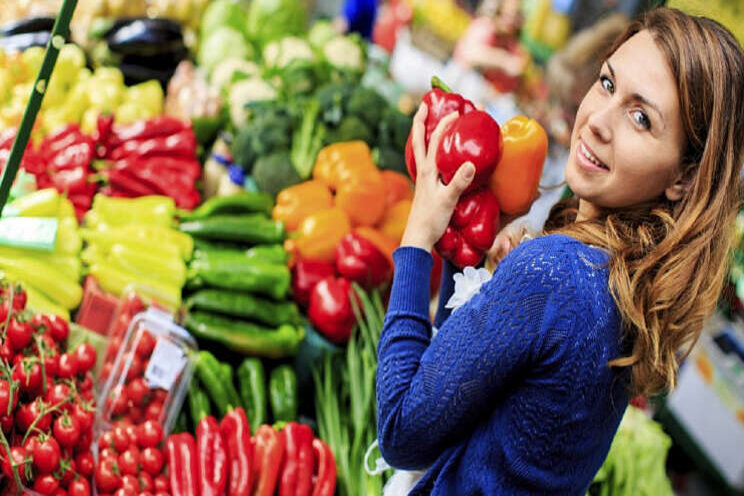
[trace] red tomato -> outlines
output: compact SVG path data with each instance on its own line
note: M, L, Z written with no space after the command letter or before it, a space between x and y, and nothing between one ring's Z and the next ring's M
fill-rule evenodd
M14 423L14 419L13 415L6 415L1 417L0 418L0 427L5 434L7 434L12 430Z
M41 494L45 496L50 496L60 487L60 483L52 474L48 473L36 478L32 489Z
M155 496L170 496L168 492L157 492L156 491Z
M55 353L53 354L45 355L44 362L44 368L48 377L56 377L58 373L59 369L59 362L60 358L59 354Z
M167 398L168 394L168 392L162 389L155 389L153 392L152 397L153 395L153 401L158 401L156 402L164 403Z
M33 452L35 448L38 444L38 440L37 436L32 436L27 439L23 446L27 453L33 453Z
M163 412L163 403L158 401L153 400L147 407L145 411L145 418L150 421L160 422Z
M59 488L51 495L54 496L68 496L68 492L61 488Z
M134 490L129 488L124 488L117 490L114 494L114 496L136 496L138 492Z
M110 412L114 415L122 415L127 411L128 399L127 393L123 385L119 385L113 389L107 401Z
M69 487L69 484L75 479L77 471L77 465L73 459L64 459L60 461L60 466L59 471L55 472L55 476L61 476L60 482L62 486Z
M113 448L114 445L113 440L113 431L110 430L103 433L99 438L98 443L99 449L104 450L102 449L109 448Z
M14 353L9 343L6 341L0 345L0 357L7 363L11 363L14 355ZM0 319L0 322L4 322L4 320Z
M123 338L119 336L112 336L110 340L106 350L106 358L105 358L108 363L113 363L113 362L122 346L123 342Z
M47 315L40 314L36 314L31 318L30 322L29 322L34 329L42 332L42 333L50 329L51 325L49 318Z
M119 456L115 449L111 448L105 448L99 452L99 459L113 459L117 464L118 466L118 458Z
M134 424L138 424L142 422L144 418L144 411L141 407L133 405L129 409L128 413L128 417Z
M132 380L127 386L127 394L128 398L132 401L134 405L138 406L142 405L146 397L150 393L150 389L146 381L143 377L139 377Z
M21 289L20 286L17 286L14 291L13 300L13 310L17 312L21 312L25 309L27 301L27 296L26 292Z
M83 343L76 348L74 352L78 364L79 372L87 372L92 370L95 366L97 358L97 353L94 347L88 343Z
M6 337L12 349L20 351L31 343L33 330L30 324L23 322L21 322L14 318L10 320L7 330Z
M61 454L59 445L55 439L50 437L42 441L40 439L33 452L33 463L35 468L42 474L50 473L56 470L59 466Z
M21 391L32 394L38 392L42 386L42 371L38 361L34 361L30 358L24 359L21 355L17 355L13 360L14 366L12 376L14 380L18 381Z
M70 388L67 384L63 383L57 383L47 390L45 397L46 402L52 407L55 407L67 401L70 396L71 392Z
M82 431L75 448L76 452L84 452L89 451L92 445L93 437L92 430L88 429Z
M95 466L93 455L90 451L86 451L78 454L75 458L75 462L77 467L78 472L86 478L93 474Z
M68 415L66 411L62 416L58 417L53 426L54 437L62 447L74 447L79 439L81 432L80 424L77 418L73 415Z
M118 474L118 468L115 461L109 458L102 458L95 470L95 482L99 490L103 492L112 492L117 490L121 484L121 479Z
M156 448L152 447L147 447L142 450L140 459L143 470L153 476L156 476L160 474L163 468L164 460L162 452Z
M23 432L26 432L31 425L37 418L41 416L41 410L43 403L42 398L38 398L31 403L19 406L15 413L16 426ZM47 432L51 424L51 414L47 414L36 422L36 428L43 432Z
M121 481L121 489L129 491L133 494L139 493L139 482L137 478L133 475L128 474L122 476Z
M84 404L82 405L77 403L73 405L72 412L78 420L80 424L81 431L84 432L90 429L94 423L95 415L95 410L92 406Z
M60 357L59 364L58 377L64 379L73 379L78 372L78 366L77 361L74 355L69 353L63 353Z
M155 346L156 341L151 334L147 330L141 334L139 339L136 345L135 351L143 360L150 357Z
M140 453L136 447L131 446L120 454L118 459L118 463L121 473L131 475L137 475L139 471Z
M124 424L129 419L123 419L122 422L124 426L125 424L125 429L129 438L130 442L130 446L137 446L138 441L137 440L137 433L135 425L132 423L128 423Z
M148 492L154 490L154 482L152 476L146 472L142 472L137 475L138 483L140 491Z
M137 435L138 443L142 448L153 447L157 446L162 439L163 435L162 427L158 421L148 420L137 427Z
M148 491L143 491L138 494L138 496L153 496L153 493L152 493Z
M68 496L90 496L90 486L88 482L85 478L78 478L78 479L70 483L68 489Z
M49 332L51 336L56 342L60 343L66 340L69 334L69 325L67 321L56 315L51 315L48 317L49 325Z
M78 386L81 392L87 392L92 391L93 387L93 378L91 372L86 372L86 373L82 381L80 381Z
M14 410L17 405L18 399L18 395L15 391L12 396L12 406L11 403L11 390L9 382L5 380L0 380L0 415L4 416L8 414L8 412L10 406L10 411Z
M154 487L156 492L166 492L170 489L169 478L164 475L159 475L154 478Z
M116 452L122 453L130 446L131 442L129 435L126 430L126 427L122 425L117 425L113 430L113 438L114 448L118 451Z
M25 480L24 471L22 467L27 454L26 450L21 447L18 446L10 448L10 457L6 456L7 451L3 448L4 455L0 461L3 474L10 479L14 478L13 468L10 460L19 468L18 471L22 480Z
M125 357L125 363L129 363L129 367L126 373L126 379L129 381L141 376L144 371L143 362L141 358L137 355L130 352Z

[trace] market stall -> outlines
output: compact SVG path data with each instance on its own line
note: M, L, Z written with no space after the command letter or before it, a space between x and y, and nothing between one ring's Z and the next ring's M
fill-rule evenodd
M0 14L0 165L5 170L0 195L0 370L0 441L3 494L138 494L165 495L380 494L392 471L375 471L377 352L393 270L392 253L400 244L412 201L416 166L410 138L413 111L421 100L431 108L426 124L427 144L438 122L455 109L461 114L444 138L438 167L446 183L465 160L475 164L475 177L438 245L430 292L435 302L444 258L460 268L482 265L499 229L518 216L537 226L563 193L560 135L541 64L569 38L569 12L531 1L522 33L514 32L513 54L518 73L488 78L449 59L476 16L466 5L448 1L393 1L382 6L370 42L358 33L341 33L330 19L313 21L310 6L298 0L78 1L44 2L25 1ZM642 411L631 408L588 494L673 494L663 465L671 440Z

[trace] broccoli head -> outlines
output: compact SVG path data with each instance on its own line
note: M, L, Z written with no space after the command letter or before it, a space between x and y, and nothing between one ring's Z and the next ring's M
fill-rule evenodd
M379 124L383 116L385 109L389 107L388 102L374 89L359 86L354 91L349 99L346 109L347 115L355 116L359 118L372 129L376 128Z
M403 113L392 107L386 107L381 120L379 123L379 139L380 143L395 149L404 150L412 124L412 116Z
M291 137L293 126L292 120L284 111L273 109L264 109L256 112L252 120L240 130L234 139L231 149L233 156L234 162L242 166L246 172L250 173L254 166L254 162L260 157L281 149L288 149L291 144Z
M329 129L326 134L324 142L328 144L331 143L352 141L359 140L364 141L372 147L375 137L371 129L361 120L357 117L353 116L348 116L343 119L338 127L334 129Z
M253 169L253 177L260 191L263 191L275 196L284 189L302 181L295 168L287 151L280 151L259 157L255 162Z

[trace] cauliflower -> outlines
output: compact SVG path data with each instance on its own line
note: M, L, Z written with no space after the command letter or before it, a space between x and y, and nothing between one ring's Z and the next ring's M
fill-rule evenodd
M256 76L236 82L230 88L228 95L228 102L231 121L235 127L239 127L245 123L248 119L249 115L246 105L253 102L272 100L276 99L278 95L277 91L271 84Z
M253 76L259 73L259 68L255 63L236 57L229 57L216 65L211 75L210 82L212 86L220 91L231 84L235 75L239 73L242 73L248 76Z
M274 67L283 68L287 66L292 62L296 60L307 60L309 61L313 59L313 52L311 47L307 41L297 37L286 37L282 39L271 43L266 46L263 54L267 67Z
M323 48L323 54L328 62L333 66L339 69L360 72L364 72L364 55L361 46L352 37L339 36L332 39L325 44Z

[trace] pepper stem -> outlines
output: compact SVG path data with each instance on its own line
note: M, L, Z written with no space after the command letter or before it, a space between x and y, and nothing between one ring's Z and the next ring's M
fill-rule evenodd
M452 89L447 85L437 76L433 76L431 80L431 85L432 89L436 89L437 88L447 93L452 93Z

